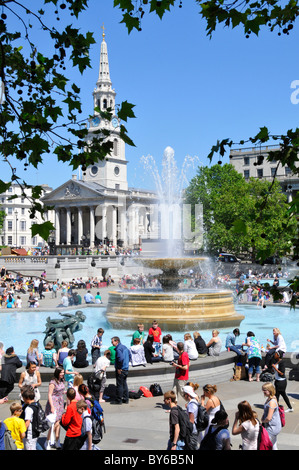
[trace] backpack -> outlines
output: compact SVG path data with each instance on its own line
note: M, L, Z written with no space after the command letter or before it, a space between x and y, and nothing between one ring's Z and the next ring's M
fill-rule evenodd
M4 433L4 442L5 450L17 450L17 446L14 439L13 438L10 430L6 429Z
M28 406L33 410L32 427L32 436L33 438L38 437L42 433L49 430L50 426L50 424L47 419L45 415L45 413L41 406L39 402L32 402L34 403L24 405L23 410L21 417L24 419L25 415L25 410Z
M150 386L150 392L151 392L153 396L162 396L163 394L161 387L159 384L156 383Z
M206 429L209 423L209 417L206 408L201 405L202 404L197 403L198 405L198 410L196 426L198 432L200 432Z
M280 417L281 422L281 426L284 427L285 425L285 413L283 405L278 405L278 409Z
M211 426L201 442L199 450L203 450L208 451L216 450L216 437L221 430L226 429L228 429L224 426L219 426L216 430L212 431L212 426Z
M101 387L101 382L98 378L95 372L94 372L88 377L87 382L87 384L90 391L93 393L99 392Z
M190 421L187 412L178 405L177 405L180 430L179 439L185 442L185 448L188 449L190 444L191 444L191 438L193 431L193 425Z
M273 450L273 445L270 439L267 431L264 427L264 426L260 424L258 438L258 442L257 449L260 450Z
M272 382L274 378L273 374L268 370L264 371L260 374L260 381L263 382Z
M93 400L92 402L91 411L90 417L92 421L92 441L94 444L98 444L102 439L103 438L103 434L106 432L104 420L104 416L103 409L100 404L97 400Z

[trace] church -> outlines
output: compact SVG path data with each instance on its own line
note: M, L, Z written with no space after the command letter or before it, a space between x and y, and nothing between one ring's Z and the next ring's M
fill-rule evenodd
M142 239L155 238L155 234L158 230L158 225L153 214L153 207L158 203L157 194L151 191L128 187L127 174L128 160L127 162L125 144L120 137L120 123L115 111L115 101L116 93L112 86L109 67L107 43L103 32L100 57L99 75L93 94L93 110L97 107L103 111L109 108L113 110L113 117L110 121L101 118L100 114L94 111L93 116L88 124L87 142L93 139L94 132L101 130L109 130L113 145L113 150L107 158L88 167L80 176L74 175L65 183L43 197L43 204L53 206L51 217L55 227L55 246L77 246L81 245L93 248L100 245L127 247L132 249L140 247Z

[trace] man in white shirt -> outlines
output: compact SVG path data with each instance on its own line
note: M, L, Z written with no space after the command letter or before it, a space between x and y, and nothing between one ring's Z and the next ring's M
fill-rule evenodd
M102 371L103 372L103 376L101 380L100 390L99 395L99 402L106 402L103 398L103 394L105 389L106 377L106 370L110 365L110 360L111 354L110 350L106 350L103 356L99 357L95 363L94 368L95 366L95 373Z

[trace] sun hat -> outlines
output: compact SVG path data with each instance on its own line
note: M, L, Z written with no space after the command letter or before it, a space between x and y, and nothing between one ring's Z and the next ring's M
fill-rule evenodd
M184 386L183 388L183 392L187 394L192 398L196 398L197 396L194 391L192 387L190 386Z

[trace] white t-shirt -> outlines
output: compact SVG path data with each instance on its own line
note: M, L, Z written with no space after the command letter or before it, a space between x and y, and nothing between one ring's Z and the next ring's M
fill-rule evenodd
M106 368L110 366L110 360L108 360L106 356L102 356L98 358L95 364L95 372L97 372ZM106 371L105 369L104 376L105 378L106 376Z
M189 339L184 342L184 351L187 352L189 359L197 359L198 357L198 350L197 352L196 346L193 340Z
M24 418L25 421L30 421L30 422L29 426L27 430L27 434L26 438L27 440L31 440L32 438L32 426L33 414L33 410L31 407L27 406L25 409Z
M249 420L248 420L244 422L243 421L242 426L244 430L241 434L242 440L242 444L243 450L257 450L257 442L259 431L259 425L258 421L257 424L253 425L251 421Z
M88 410L85 410L82 415L82 434L86 434L88 432L92 432L92 421L90 417L90 414ZM83 445L80 450L88 450L88 439L87 437Z
M166 344L163 344L162 348L164 352L163 361L168 362L170 362L174 360L173 348L172 347L170 344L164 343Z

